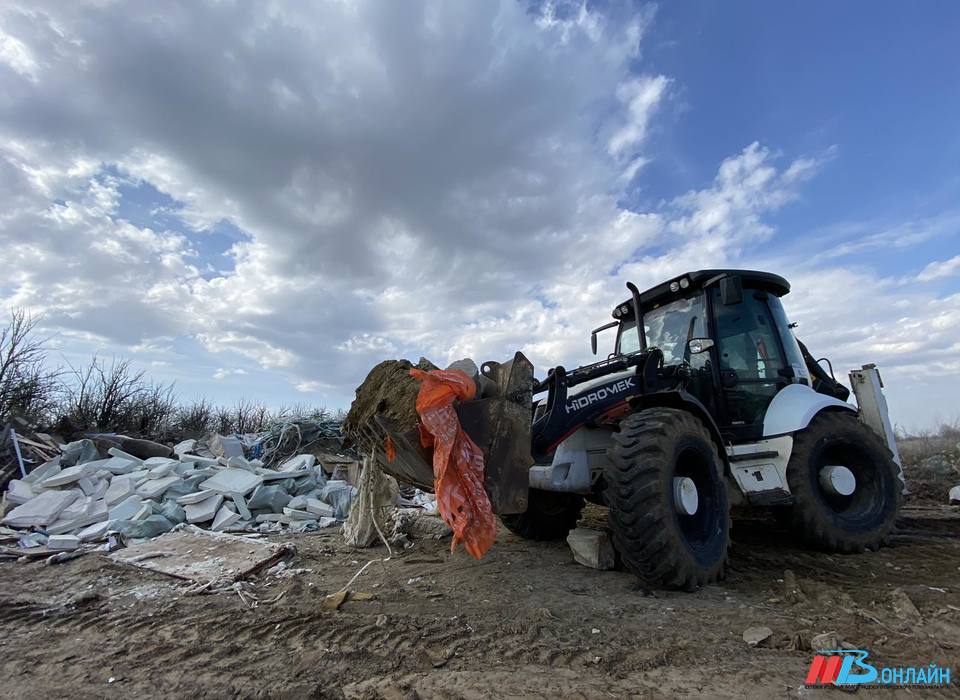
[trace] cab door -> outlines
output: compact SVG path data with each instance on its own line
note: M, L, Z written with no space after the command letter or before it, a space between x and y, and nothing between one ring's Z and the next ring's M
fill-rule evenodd
M721 427L737 439L754 439L762 435L762 425L766 410L776 393L790 382L791 371L785 358L776 323L769 306L767 292L744 287L740 302L724 304L719 286L710 290L721 396Z

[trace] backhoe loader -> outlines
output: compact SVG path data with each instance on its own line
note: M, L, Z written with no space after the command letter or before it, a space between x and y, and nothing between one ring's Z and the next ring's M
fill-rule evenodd
M799 537L813 546L838 553L877 549L889 539L906 487L877 369L871 364L849 373L858 406L848 404L849 391L795 337L780 301L791 286L776 274L743 270L701 270L683 274L642 292L629 282L630 296L612 310L612 321L592 331L591 344L596 355L599 333L616 330L613 348L604 360L570 370L558 365L536 380L531 362L519 351L508 362L483 362L475 377L479 398L455 406L463 429L485 453L485 487L494 511L510 531L533 540L560 539L575 527L586 501L607 506L614 545L625 566L649 585L692 590L722 577L729 547L731 505L775 507ZM430 454L421 446L417 430L404 431L379 414L363 433L386 473L425 490L434 488ZM383 451L389 435L396 457L388 462Z

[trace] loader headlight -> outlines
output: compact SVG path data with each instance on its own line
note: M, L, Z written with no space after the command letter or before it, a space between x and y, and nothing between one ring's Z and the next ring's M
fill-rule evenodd
M622 305L619 309L619 310L622 315L626 315L629 311L629 309L627 305Z
M680 283L677 281L673 281L672 283L671 281L669 288L671 292L678 292L680 288Z
M679 281L680 288L684 289L688 288L690 283L688 279L684 278Z

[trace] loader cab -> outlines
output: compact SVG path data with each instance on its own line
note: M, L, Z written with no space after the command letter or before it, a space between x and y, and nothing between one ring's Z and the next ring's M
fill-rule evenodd
M621 303L613 313L619 321L615 355L628 355L639 351L642 346L659 349L663 354L662 375L669 390L683 390L699 401L714 419L723 434L733 441L757 439L761 435L765 411L775 395L791 383L811 384L809 374L779 298L789 292L789 285L783 278L769 273L731 270L706 270L686 274L650 289L640 295L643 338L638 337L632 301Z

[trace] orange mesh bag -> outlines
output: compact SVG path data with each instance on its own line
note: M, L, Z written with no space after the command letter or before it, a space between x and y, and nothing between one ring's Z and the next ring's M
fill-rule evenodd
M462 429L452 402L458 399L467 400L473 399L477 391L473 380L461 370L433 370L428 372L414 368L409 373L422 382L415 406L420 418L421 443L425 448L433 447L434 485L441 517L453 531L452 552L461 541L468 553L479 560L492 545L496 535L496 527L491 505L483 486L484 474L484 456L482 451Z

